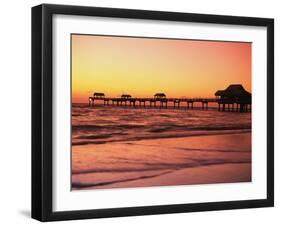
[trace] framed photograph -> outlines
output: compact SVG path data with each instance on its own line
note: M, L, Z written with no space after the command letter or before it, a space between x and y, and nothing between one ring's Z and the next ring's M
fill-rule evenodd
M32 217L41 221L47 221L143 215L245 208L268 207L274 204L274 19L139 10L56 5L43 4L32 8Z

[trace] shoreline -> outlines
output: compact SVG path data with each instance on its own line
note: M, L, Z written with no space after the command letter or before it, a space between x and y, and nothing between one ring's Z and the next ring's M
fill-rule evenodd
M116 140L100 141L84 141L72 143L72 146L89 145L97 145L102 144L123 142L127 143L130 142L134 142L146 140L168 139L186 138L193 137L209 136L220 135L239 134L246 133L250 133L253 131L250 129L242 129L238 128L240 129L225 130L221 129L222 130L191 130L187 132L182 132L182 134L169 134L165 135L160 133L160 135L156 136L155 134L153 137L149 136L141 137L130 139L120 139Z
M96 189L129 188L141 188L148 187L171 186L196 185L203 185L233 183L243 183L252 181L251 172L251 163L241 163L237 164L227 163L225 164L221 164L205 166L181 169L171 172L165 173L160 173L159 176L151 176L143 177L139 179L130 179L118 182L110 183L106 183L98 185L93 186L89 185L77 186L73 186L72 189L73 191L82 190ZM238 166L240 169L239 173L235 170ZM241 168L244 173L241 174ZM141 186L139 183L141 179Z
M212 135L208 136L197 136L135 141L129 143L123 142L110 143L98 145L93 144L89 145L73 146L72 184L73 184L72 190L102 189L140 187L204 184L228 183L247 182L251 182L251 132L246 133Z

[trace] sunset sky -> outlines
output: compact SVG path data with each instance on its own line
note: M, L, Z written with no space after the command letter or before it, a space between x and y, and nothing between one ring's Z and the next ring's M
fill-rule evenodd
M72 35L72 99L73 103L82 103L88 101L88 97L94 92L103 92L109 97L118 97L124 93L130 94L134 97L151 97L158 92L163 92L169 97L214 97L214 93L219 89L224 89L230 84L242 84L247 91L251 92L251 43L225 42L164 39L140 38L105 36L83 35Z

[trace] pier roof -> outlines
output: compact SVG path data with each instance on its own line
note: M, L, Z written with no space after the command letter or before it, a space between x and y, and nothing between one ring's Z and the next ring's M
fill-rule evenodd
M153 96L156 97L165 97L167 96L163 93L157 93Z
M123 94L122 93L121 98L130 98L133 97L129 94Z
M92 95L97 96L105 96L105 94L104 93L96 92Z
M215 96L223 96L240 97L251 97L251 93L250 93L244 89L244 87L240 84L231 84L233 85L229 85L225 90L218 90L215 94Z

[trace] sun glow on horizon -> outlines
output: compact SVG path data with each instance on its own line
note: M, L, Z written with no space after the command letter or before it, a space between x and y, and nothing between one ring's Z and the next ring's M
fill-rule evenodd
M89 97L95 92L103 92L109 97L118 97L125 93L130 94L134 97L151 97L156 93L160 92L164 93L169 97L214 97L214 93L220 89L224 89L231 84L242 84L247 91L251 92L251 43L212 41L180 40L176 39L140 38L127 37L84 35L72 35L72 103L79 103L87 102Z

